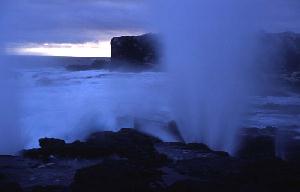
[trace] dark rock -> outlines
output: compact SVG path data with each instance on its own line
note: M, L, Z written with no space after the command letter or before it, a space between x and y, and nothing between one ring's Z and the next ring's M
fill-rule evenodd
M59 155L62 156L64 156L68 158L77 158L90 159L103 157L110 156L115 154L115 152L107 146L102 146L98 145L98 146L90 144L85 142L76 141L74 142L69 144L61 151Z
M289 140L291 146L285 146L295 152L285 153L290 157L294 156L294 160L285 161L275 158L275 147L274 140L278 135L278 130L272 127L264 129L244 129L241 134L243 139L237 154L239 158L231 157L225 152L211 150L207 145L199 143L188 143L178 142L168 143L133 129L122 129L117 132L98 132L90 135L85 142L77 141L70 143L66 143L62 140L45 138L40 140L41 148L26 151L27 153L37 157L49 157L53 155L57 158L51 158L51 163L42 163L38 160L13 158L2 158L6 163L0 165L1 172L10 170L9 174L19 172L15 178L22 186L30 184L30 186L41 185L33 188L37 191L86 191L90 192L97 191L141 191L149 192L204 191L212 192L217 191L244 192L277 192L281 191L296 192L300 191L300 166L296 157L296 151L300 148L295 138L295 134L290 131L279 131L280 135ZM23 177L31 174L42 179L32 180L28 179L24 182ZM78 161L86 162L87 158L102 158L93 160L87 164L74 165ZM59 183L53 182L54 178L64 179ZM73 183L68 187L76 169ZM72 161L64 158L79 158ZM63 185L67 183L63 188L52 184ZM112 158L105 158L111 155L117 155ZM0 184L5 180L0 177ZM73 165L72 169L68 168Z
M190 143L174 142L166 142L161 144L165 145L164 144L175 147L176 148L183 150L197 151L199 152L206 153L215 152L209 148L206 144L200 143Z
M258 159L272 159L276 157L276 155L275 140L279 138L277 138L278 133L278 129L273 127L267 127L262 129L260 128L246 128L242 130L241 135L241 139L240 143L236 152L236 156L245 159L249 159L253 160Z
M201 158L207 159L205 158L216 158L229 157L229 155L227 152L219 151L214 151L210 149L207 145L199 143L189 143L189 144L178 142L163 142L155 145L156 149L161 153L165 154L171 159L176 160L174 161L181 160Z
M267 158L275 158L275 151L277 157L289 161L293 161L295 162L300 160L300 142L299 138L300 134L297 131L290 128L282 128L280 129L272 127L267 127L262 129L260 128L249 128L243 129L241 135L243 136L241 144L237 152L237 155L246 159Z
M118 133L110 132L101 132L93 134L87 139L87 143L95 145L105 145L114 151L120 156L128 159L137 163L141 163L148 166L160 166L168 162L168 160L166 156L158 153L153 145L162 141L156 138L139 132L133 129L121 129Z
M111 147L113 147L120 144L129 143L133 144L132 143L144 145L152 145L155 143L162 142L161 140L157 138L140 132L134 129L127 128L123 128L118 132L104 131L91 134L86 140L89 143L99 145L108 145Z
M241 185L244 191L275 192L280 192L284 191L293 192L300 191L300 171L299 166L277 159L271 160L261 160L257 161L247 164L242 168L240 173L236 181L240 185Z
M137 165L125 160L104 161L102 164L78 170L74 178L74 182L72 185L72 191L77 192L87 191L92 192L104 191L117 192L123 191L124 192L137 192L141 191L146 192L152 192L157 191L161 188L160 181L162 173L154 169L146 169L142 166Z
M238 191L238 187L236 186L227 185L223 183L210 182L206 181L187 179L187 180L178 181L169 187L168 188L166 191L167 192L233 192Z
M158 39L155 35L151 34L144 34L146 35L136 36L130 36L114 37L111 41L111 55L112 63L125 62L134 66L150 67L154 64L158 62L159 58L158 43Z
M299 165L276 159L246 161L242 161L238 159L230 159L211 159L207 160L201 159L197 159L181 161L176 164L175 168L179 171L190 176L193 180L178 181L167 189L170 191L225 191L250 192L254 191L263 192L279 192L284 191L295 192L300 190L300 169Z
M300 140L298 139L282 137L281 139L283 139L277 144L279 145L278 148L279 151L281 156L279 156L285 160L290 161L297 163L300 163Z
M236 172L241 166L242 161L237 160L237 159L226 157L211 157L205 158L201 158L189 159L177 161L173 166L176 171L182 174L197 178L197 179L213 181L219 181L217 182L223 181L230 176L235 174Z
M228 153L224 151L215 151L212 153L220 157L229 157L230 156L229 153Z
M0 173L0 181L4 180L5 179L5 175L4 175Z
M27 158L38 159L45 159L45 160L49 158L50 155L45 153L44 152L44 151L40 149L34 148L35 149L30 149L21 151L22 156Z
M64 147L66 143L64 142L66 141L58 139L52 138L42 138L44 139L40 139L39 142L40 147L44 150L49 150L49 151Z
M43 139L39 139L39 144L41 148L40 149L36 149L28 150L27 156L31 156L33 157L45 159L49 157L51 155L59 154L61 151L61 150L65 148L66 144L64 140L57 139L53 138L41 138Z
M21 187L18 183L14 182L8 180L6 176L4 174L0 174L0 191L3 192L21 192L23 191Z
M32 192L68 192L71 191L67 188L69 187L60 186L36 186L32 188L31 191Z
M0 182L0 191L3 192L21 192L23 191L19 184L18 184L14 182Z
M290 127L286 128L278 129L275 139L276 139L276 153L277 157L288 161L296 162L300 162L300 142L299 138L300 134L297 130L298 127L296 127L296 129L293 127Z
M272 159L276 157L275 148L275 141L274 137L268 136L244 136L240 145L239 149L237 151L237 156L241 158L248 159Z
M190 143L186 144L185 148L189 150L193 150L205 152L211 152L212 150L206 145L202 143Z
M78 64L70 65L66 66L66 69L70 71L81 71L90 70L94 70L109 69L110 65L110 62L106 60L102 59L103 60L98 59L94 61L90 64Z
M44 148L36 149L24 150L22 153L24 157L32 158L37 159L42 159L47 160L51 156L53 156L63 158L70 158L89 159L93 159L110 156L116 153L115 152L107 146L93 145L85 142L75 141L75 142L59 146L58 144L56 147L50 148Z
M154 146L154 143L161 142L160 140L156 138L139 132L133 129L122 129L118 132L112 132L108 131L100 132L92 134L87 138L86 142L75 141L75 142L66 144L63 140L55 139L40 139L41 148L37 149L25 150L22 152L25 157L41 159L47 159L51 156L61 157L66 158L80 158L86 159L108 157L108 156L117 155L120 157L129 159L129 160L149 166L161 166L168 162L168 160L166 156L157 152Z
M90 160L82 159L75 159L53 158L50 159L49 162L43 162L39 160L33 159L24 158L16 156L0 156L0 172L5 176L5 180L0 180L0 183L18 183L22 187L24 191L28 192L35 191L67 191L68 187L73 181L74 176L77 170L82 168L87 167L98 164L103 161L100 159L95 159ZM1 192L3 191L0 189Z

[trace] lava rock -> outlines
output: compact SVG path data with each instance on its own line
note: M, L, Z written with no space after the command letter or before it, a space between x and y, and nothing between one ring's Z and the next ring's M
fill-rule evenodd
M115 151L106 146L93 145L85 142L75 141L76 142L66 144L64 145L59 145L53 146L50 148L45 147L38 149L34 149L24 150L21 154L25 157L36 159L41 159L46 160L50 158L52 156L62 158L70 158L75 159L73 158L84 159L95 159L103 157L111 156L111 155L115 154Z
M293 164L277 159L271 159L267 160L260 160L252 162L247 164L242 168L240 173L236 180L237 183L242 187L242 191L246 191L273 192L280 192L284 191L293 192L300 191L300 170L298 165Z
M161 154L157 152L154 146L155 143L160 143L161 140L151 136L144 134L133 129L125 128L116 133L114 132L100 132L92 134L87 140L87 143L98 146L106 145L111 149L118 155L136 163L141 164L148 166L161 166L165 164L169 161L166 155Z
M218 158L229 157L229 155L227 152L219 151L214 151L210 149L207 145L200 143L187 143L189 144L178 142L164 142L160 143L157 143L155 146L158 152L165 154L171 159L175 161L182 160L192 159L203 158L205 159L210 158Z
M4 180L5 178L5 176L4 175L0 173L0 181Z
M32 188L31 191L32 192L66 192L71 191L67 188L69 187L59 186L36 186Z
M64 142L66 141L58 139L52 138L44 138L39 140L39 144L42 149L52 151L50 150L55 150L55 149L64 147L66 143Z
M178 181L169 187L167 191L211 191L250 192L254 191L263 192L279 192L286 191L293 192L300 191L300 165L277 159L267 159L261 160L245 161L238 159L213 159L209 160L197 159L192 160L187 160L178 162L175 168L181 173L186 174L193 179Z
M21 151L21 155L26 158L37 159L42 159L47 160L49 158L50 154L48 154L44 153L44 151L40 149L34 148L35 149L30 149Z
M41 138L43 139L39 139L39 144L41 148L37 149L24 150L22 153L25 157L40 159L46 159L51 155L59 154L61 150L65 147L66 144L64 140L57 139L53 138Z
M238 191L236 186L232 186L227 184L212 182L197 180L188 179L186 180L178 181L176 182L167 189L166 192L222 192L233 192Z
M275 141L274 137L268 136L257 136L253 137L249 136L245 136L242 140L242 141L236 155L241 158L250 160L263 159L272 159L276 158L275 145Z
M18 183L14 182L8 180L6 176L2 174L0 174L0 191L3 192L21 192L23 191L21 187Z
M211 152L212 150L206 145L202 143L190 143L186 144L185 148L189 150L193 150L207 152Z
M291 162L299 163L300 165L300 141L299 139L295 139L291 138L288 140L283 140L278 144L283 146L279 146L282 154L281 153L282 158L288 161L293 161ZM282 138L285 139L287 138Z
M0 191L3 192L21 192L23 191L19 184L14 182L0 182Z
M139 132L133 129L122 129L118 132L112 132L108 131L100 132L92 134L87 138L86 142L76 141L75 142L66 144L63 140L46 138L40 140L41 149L36 149L24 150L22 153L24 157L47 160L52 156L66 158L73 158L86 159L107 157L109 156L116 155L123 158L126 158L133 162L142 164L148 166L162 166L169 161L166 155L161 154L156 151L154 144L162 141L156 138Z
M223 181L229 177L230 176L234 175L237 170L241 167L242 163L243 162L236 159L228 157L211 157L205 158L201 158L189 159L177 161L173 166L176 171L184 175L188 175L188 176L197 178L197 179L213 181Z
M160 183L162 172L154 169L146 169L142 166L137 165L125 160L113 160L109 161L105 161L101 164L86 168L78 170L74 178L74 182L72 185L72 191L77 192L87 191L92 192L104 191L117 192L123 191L124 192L152 192L157 191L161 188Z
M120 144L126 144L126 143L130 144L149 145L147 146L152 145L156 143L162 142L161 140L157 138L140 132L134 129L126 128L124 128L117 132L107 131L106 131L94 133L92 134L86 139L87 143L98 145L109 145L109 147L115 147L119 145Z

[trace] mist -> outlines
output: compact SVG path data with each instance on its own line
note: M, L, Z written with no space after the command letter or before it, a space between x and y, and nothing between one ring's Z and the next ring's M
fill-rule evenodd
M117 131L122 128L133 128L136 119L145 119L156 120L158 115L164 113L164 108L166 101L163 90L165 89L163 74L159 73L147 72L137 74L131 73L100 71L91 71L67 72L60 70L55 71L45 68L38 71L27 72L26 76L22 77L22 86L27 88L22 100L22 108L20 109L23 115L21 128L25 130L27 141L25 148L38 146L38 139L44 137L51 137L65 139L66 141L83 140L91 133L99 131ZM156 133L153 129L151 133Z
M70 141L78 139L83 139L92 132L98 130L116 130L120 128L118 122L119 116L130 116L129 125L122 126L131 126L133 119L133 112L129 111L133 104L128 104L126 108L119 106L121 101L130 103L130 99L124 99L131 92L112 90L111 84L118 79L105 81L108 85L98 86L93 86L86 84L79 86L77 90L73 86L65 87L63 81L81 79L73 76L60 78L54 76L62 73L62 67L52 73L53 67L66 66L66 61L58 61L54 57L24 56L7 55L13 53L7 51L19 47L25 47L29 45L44 45L44 43L55 43L59 44L68 43L78 43L106 41L119 34L133 34L142 31L139 21L134 15L139 13L139 3L135 2L111 1L68 1L70 0L45 2L21 0L11 2L5 1L1 3L0 24L1 28L0 47L0 63L1 81L0 86L1 90L0 105L1 109L0 114L0 154L14 154L25 148L38 146L38 139L42 137L56 137ZM136 89L143 89L129 83L123 82L124 87L132 86L132 92L137 93ZM126 17L122 16L124 11L132 13ZM82 88L82 94L74 93ZM106 96L116 97L111 101ZM45 78L42 74L51 74ZM101 97L102 92L108 93ZM54 93L50 90L53 86ZM58 81L61 85L56 84Z
M257 55L262 51L257 39L261 30L279 31L294 28L292 22L298 16L295 10L286 5L293 1L286 4L279 0L271 6L283 14L277 17L276 11L266 11L270 4L265 1L251 1L240 2L236 0L218 1L201 1L191 0L174 2L170 0L149 2L143 1L91 1L84 2L79 0L70 2L70 0L45 2L17 0L12 7L7 2L1 3L1 28L2 34L0 38L1 53L7 48L14 48L13 45L44 45L44 43L81 43L106 40L116 35L136 34L142 31L156 31L162 38L164 49L162 63L167 73L141 73L136 75L129 73L111 73L101 70L100 75L95 72L76 72L68 73L61 68L53 70L54 66L63 66L67 64L55 64L55 59L49 57L34 59L43 69L29 69L9 82L4 75L1 87L7 100L3 100L3 127L12 127L2 129L4 135L8 135L2 141L4 146L12 146L13 150L36 146L40 137L56 137L68 140L82 139L93 131L102 130L117 130L123 127L132 127L135 119L145 119L144 130L167 141L174 141L173 137L162 129L163 124L153 124L148 122L167 122L175 119L185 142L203 142L215 149L233 152L238 140L236 135L248 109L249 95L254 95L260 85L255 78ZM12 77L14 73L10 73L13 62L25 69L29 66L22 57L8 57L1 54L1 72ZM277 8L284 3L284 9ZM145 9L145 5L150 5L150 9ZM131 13L125 17L123 13Z
M171 77L171 113L178 124L181 132L186 142L202 142L207 144L214 149L234 152L235 146L237 140L236 135L243 119L243 115L247 110L248 96L255 91L253 83L254 79L255 62L256 56L259 50L258 43L258 32L261 30L259 20L261 9L263 4L256 1L240 1L236 0L218 1L203 1L190 0L177 2L169 1L157 2L153 5L157 11L154 16L155 20L154 25L162 35L164 44L164 51L165 57L163 62Z
M4 9L9 7L11 3L1 3L0 29L1 33L0 42L0 88L1 92L0 99L0 136L1 134L0 143L0 154L14 154L23 147L25 142L23 136L22 131L19 126L19 112L18 114L19 106L19 101L18 103L19 93L18 82L15 78L14 74L12 71L13 66L8 64L10 62L9 58L5 53L5 46L10 35L7 31L13 30L8 28L7 27L7 23L6 16Z
M300 191L300 46L300 0L42 0L1 0L0 8L0 191L110 191L147 192L202 191Z

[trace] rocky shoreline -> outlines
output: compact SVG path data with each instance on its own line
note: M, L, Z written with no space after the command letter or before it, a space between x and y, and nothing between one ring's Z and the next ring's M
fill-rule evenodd
M295 192L300 190L300 142L297 138L299 134L292 131L284 131L271 127L261 129L254 128L244 129L240 134L243 139L234 157L225 152L211 150L206 144L175 142L164 142L159 139L132 129L122 129L117 132L99 132L91 134L85 141L76 141L72 143L67 143L63 140L51 138L44 138L39 140L40 148L25 150L18 156L0 156L0 191L30 191L34 192L38 191L65 192L69 191L82 192L107 191L111 192L123 191L134 192L138 191L161 192L235 191L241 192L256 191L280 191ZM284 137L284 155L279 159L276 140L279 136Z

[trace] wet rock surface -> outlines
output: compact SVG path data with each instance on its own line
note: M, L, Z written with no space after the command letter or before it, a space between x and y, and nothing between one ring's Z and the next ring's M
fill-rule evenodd
M279 130L271 126L264 129L243 129L241 145L236 155L232 156L225 152L215 151L202 143L164 142L156 138L132 129L122 129L117 132L99 132L92 134L84 141L69 143L59 139L49 138L40 139L40 148L22 151L23 156L0 156L0 191L42 191L60 192L73 191L77 192L84 191L126 191L130 192L143 191L173 192L224 191L238 192L259 191L280 191L295 192L300 190L300 164L296 157L299 153L300 142L296 139L298 134L296 132ZM283 157L291 157L284 160L278 158L275 138L280 136L286 139L284 145L288 150Z

